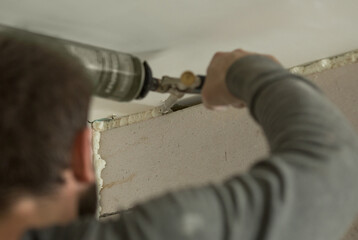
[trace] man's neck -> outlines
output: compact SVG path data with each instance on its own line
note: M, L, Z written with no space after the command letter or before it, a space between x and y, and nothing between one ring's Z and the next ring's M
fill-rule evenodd
M31 222L33 222L36 217L34 214L35 212L35 204L30 200L25 200L18 203L12 208L0 218L0 238L10 240L17 240L21 239L23 234L30 228L32 227Z
M51 206L56 204L50 204L51 200L47 199L35 198L27 197L23 197L22 199L14 203L12 207L4 214L0 218L0 239L13 240L17 240L21 239L24 234L29 230L35 228L42 228L47 226L58 222L56 216L59 214L48 214L49 212L53 212L53 206Z
M17 222L21 222L21 220L17 221L13 220L3 219L0 223L0 233L1 239L13 240L17 240L21 239L22 236L25 231L26 228L20 223Z
M17 240L21 239L22 235L31 229L36 229L43 228L54 225L62 225L74 220L77 216L80 193L84 192L89 187L85 184L77 184L73 179L73 175L69 170L64 173L65 184L58 188L51 194L39 196L24 196L18 197L18 200L13 202L11 207L7 212L0 216L0 239L13 240Z

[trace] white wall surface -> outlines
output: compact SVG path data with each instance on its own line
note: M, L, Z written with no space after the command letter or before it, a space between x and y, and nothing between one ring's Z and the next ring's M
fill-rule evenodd
M198 73L204 73L214 51L242 48L276 55L285 66L291 66L358 48L358 32L355 27L358 22L358 1L354 0L230 0L183 0L179 1L169 0L63 0L59 1L37 0L0 0L0 22L38 32L122 51L136 54L149 61L155 75L159 77L165 74L178 75L184 70L191 69ZM141 111L160 104L167 96L153 93L140 102L120 104L106 100L94 99L90 119L104 117L113 113L120 115Z
M168 190L210 182L217 182L232 175L245 170L256 161L268 154L263 134L260 129L254 122L246 110L231 109L225 112L210 111L199 105L146 121L101 132L99 155L106 161L107 165L102 172L103 186L101 193L102 213L114 212L118 207L127 209L137 202L157 195ZM357 94L358 84L358 62L341 67L310 75L309 79L316 83L347 117L358 132L358 98Z

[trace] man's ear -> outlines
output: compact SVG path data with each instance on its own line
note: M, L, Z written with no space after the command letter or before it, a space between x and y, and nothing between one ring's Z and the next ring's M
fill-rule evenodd
M87 183L93 183L95 180L94 172L93 169L91 153L92 153L91 144L91 130L87 127L78 132L74 140L72 154L71 164L72 170L76 179L80 182Z

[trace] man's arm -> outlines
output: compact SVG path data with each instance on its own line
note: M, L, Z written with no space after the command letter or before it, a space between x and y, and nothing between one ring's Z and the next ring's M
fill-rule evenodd
M356 185L358 178L358 142L356 134L342 115L326 98L322 93L307 81L286 71L277 63L269 58L257 55L248 55L230 63L230 69L214 79L225 79L212 85L214 90L227 87L229 97L210 95L210 82L206 82L207 88L204 93L204 103L209 107L231 104L239 107L244 102L250 109L253 116L263 128L272 153L266 159L253 166L249 172L230 179L220 185L213 185L170 193L137 206L131 214L122 216L120 220L106 223L80 222L70 227L48 232L48 239L60 239L61 233L69 239L103 239L126 239L131 240L148 239L178 239L215 240L238 239L243 240L266 239L284 240L307 239L339 239L356 215L358 208L358 193ZM208 70L208 81L210 81L210 72L213 67ZM214 72L220 71L218 67Z

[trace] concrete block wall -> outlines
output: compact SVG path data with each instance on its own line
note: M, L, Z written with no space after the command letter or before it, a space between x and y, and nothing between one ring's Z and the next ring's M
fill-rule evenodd
M246 110L231 109L225 112L216 112L210 111L199 105L139 123L102 132L99 153L107 164L102 173L102 177L104 182L101 197L102 214L130 208L136 203L161 194L167 191L172 191L179 188L218 182L232 175L245 171L248 167L264 157L268 152L265 140L259 127L251 118ZM307 76L320 87L326 94L344 113L358 132L358 64L356 63L318 73ZM358 220L347 235L345 240L358 238L357 230Z

